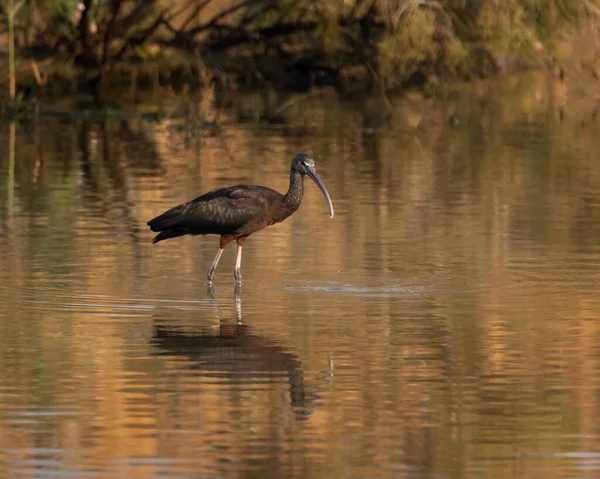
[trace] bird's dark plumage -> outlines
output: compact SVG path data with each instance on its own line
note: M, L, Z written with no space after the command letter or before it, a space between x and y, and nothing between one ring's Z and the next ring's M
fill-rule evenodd
M195 235L214 234L233 236L246 235L263 228L273 223L275 218L268 218L274 204L279 204L283 199L283 195L276 191L266 187L250 185L240 185L213 190L189 202L177 206L148 222L151 230L160 233L153 239L153 243L166 239L189 234Z
M314 168L314 160L309 155L299 154L294 159L290 173L290 186L288 192L284 195L268 187L252 185L240 185L216 189L198 197L191 201L172 208L148 222L151 230L160 233L153 238L152 243L189 234L194 235L216 234L221 236L221 247L209 272L209 283L223 248L235 238L238 243L238 260L236 264L236 279L238 279L242 244L249 235L275 223L283 221L297 210L302 200L303 192L303 177L307 173L320 188L328 201L331 216L333 216L333 207L326 189Z

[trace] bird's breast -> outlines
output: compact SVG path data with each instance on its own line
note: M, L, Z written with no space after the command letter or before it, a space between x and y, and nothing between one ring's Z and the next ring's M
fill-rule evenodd
M293 214L297 209L284 204L283 203L283 207L279 209L278 210L272 217L272 223L270 224L278 223L283 221Z

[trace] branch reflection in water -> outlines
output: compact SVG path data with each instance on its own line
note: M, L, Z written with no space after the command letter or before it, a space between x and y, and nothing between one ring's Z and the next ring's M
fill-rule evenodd
M253 333L253 329L242 321L241 285L236 285L234 291L235 321L228 321L216 299L212 287L208 286L208 295L215 308L219 323L218 332L206 331L191 333L172 326L160 321L155 321L153 326L152 345L161 350L158 354L175 359L183 359L185 366L171 372L185 374L192 370L195 376L205 378L211 382L217 380L225 387L238 387L242 390L252 388L253 383L267 389L271 385L277 387L276 379L283 375L289 384L289 402L297 418L301 419L309 416L314 410L318 397L316 384L310 384L305 381L302 363L295 354L288 351L286 347L264 336ZM328 384L333 378L333 360L329 359Z

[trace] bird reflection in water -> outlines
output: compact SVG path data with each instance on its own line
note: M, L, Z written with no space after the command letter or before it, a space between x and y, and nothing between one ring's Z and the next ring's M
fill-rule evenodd
M284 376L289 384L290 404L297 417L302 418L309 416L314 409L317 396L316 385L305 382L301 361L297 356L268 338L253 333L251 327L242 323L242 306L240 294L240 285L236 285L234 292L236 316L235 322L229 321L225 318L219 304L215 298L212 287L208 287L208 295L216 310L219 321L219 329L217 334L205 331L196 334L182 331L181 329L155 323L152 340L152 344L159 349L161 355L189 361L187 368L196 371L198 376L222 380L224 384L240 387L249 386L254 382L264 385L267 380ZM333 375L328 374L328 383Z

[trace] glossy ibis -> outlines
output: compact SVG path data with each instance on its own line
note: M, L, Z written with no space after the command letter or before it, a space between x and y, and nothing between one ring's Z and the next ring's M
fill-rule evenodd
M167 239L189 234L193 235L220 234L220 247L208 272L208 284L212 283L214 273L225 247L235 239L238 246L234 275L236 283L241 283L241 266L242 246L249 235L266 227L284 220L295 212L300 206L303 196L303 176L308 175L318 186L327 200L331 217L335 216L333 206L326 188L316 172L314 160L310 155L300 153L294 158L291 167L289 188L285 196L268 187L252 185L237 185L213 190L189 202L176 206L148 222L151 230L160 233L151 241L155 243Z

